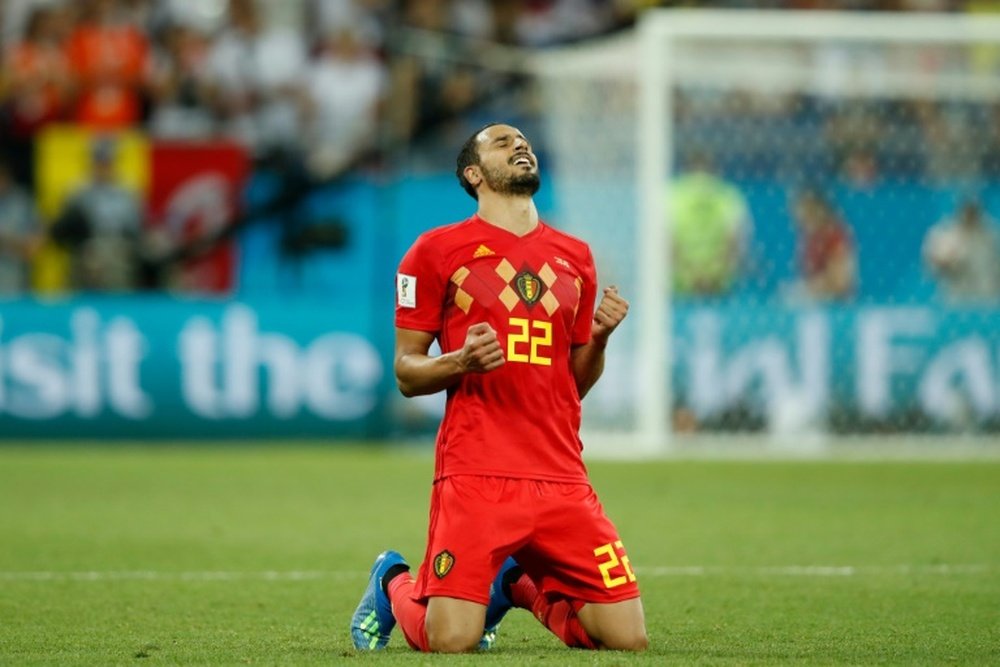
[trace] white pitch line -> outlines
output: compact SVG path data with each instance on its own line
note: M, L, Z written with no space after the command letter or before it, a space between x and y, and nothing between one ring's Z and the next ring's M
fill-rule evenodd
M194 571L121 570L111 571L0 571L0 581L17 582L106 582L110 581L223 582L262 581L285 582L337 579L358 580L367 578L367 572L355 570L226 571ZM931 565L845 566L795 565L787 566L649 566L636 568L637 573L645 577L767 576L786 577L839 577L896 575L941 576L986 574L1000 571L1000 564L937 564Z
M646 576L723 576L727 575L762 576L843 577L881 575L957 575L982 574L1000 570L1000 564L958 564L904 565L882 566L835 566L809 565L741 567L737 566L697 566L675 567L668 566L636 567L637 572Z
M366 573L359 571L190 571L173 572L169 571L135 570L133 571L83 571L73 572L51 571L12 571L0 572L0 581L78 581L89 582L112 581L301 581L324 579L363 579Z

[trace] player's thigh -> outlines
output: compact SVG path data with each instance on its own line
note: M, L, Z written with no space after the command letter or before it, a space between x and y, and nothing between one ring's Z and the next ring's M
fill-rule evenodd
M610 604L639 597L637 580L625 547L614 525L606 515L596 495L588 485L548 483L539 483L539 496L544 498L530 543L518 553L517 558L525 570L544 594L590 603Z
M430 651L451 653L470 651L476 649L484 631L486 606L467 600L436 596L428 599L425 626Z
M613 603L605 604L592 603L586 604L578 610L578 618L589 636L602 648L622 650L644 650L648 643L645 626L643 609L640 597Z
M425 556L418 574L416 592L421 598L440 597L461 599L486 605L489 601L490 584L504 560L513 550L512 545L524 540L529 530L527 519L518 517L527 513L507 504L498 510L499 501L511 493L508 488L514 481L499 478L468 476L455 476L438 481L432 495L431 517Z

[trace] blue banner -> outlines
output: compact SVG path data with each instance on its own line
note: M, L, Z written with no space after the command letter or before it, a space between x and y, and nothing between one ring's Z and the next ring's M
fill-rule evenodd
M347 295L326 300L261 299L243 302L188 300L164 297L81 298L59 302L24 300L0 302L0 438L379 437L434 430L443 405L442 396L403 400L396 391L391 369L393 327L390 296L381 307ZM674 396L701 428L731 430L751 428L859 431L914 430L1000 422L1000 310L952 310L937 306L757 307L735 304L679 304L674 311ZM611 419L627 414L634 397L631 351L612 343L606 375L587 399L587 415Z
M1000 311L993 309L948 309L933 305L801 308L731 304L723 306L679 306L674 312L674 386L683 403L701 421L723 420L724 415L739 412L773 429L817 428L849 430L911 430L946 425L985 423L1000 418Z
M372 331L391 329L390 312L377 326L372 320L376 313L352 303L276 300L252 303L193 301L156 297L78 299L61 303L19 301L0 303L0 433L4 437L143 437L364 436L384 433L384 399L387 393L385 346Z

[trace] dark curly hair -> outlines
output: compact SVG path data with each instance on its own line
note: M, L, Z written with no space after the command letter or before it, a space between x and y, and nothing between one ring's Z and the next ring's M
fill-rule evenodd
M478 137L481 132L493 126L503 124L499 122L490 122L476 130L464 143L457 157L456 175L461 186L472 198L478 200L478 195L475 189L469 181L465 178L464 171L468 166L479 165Z

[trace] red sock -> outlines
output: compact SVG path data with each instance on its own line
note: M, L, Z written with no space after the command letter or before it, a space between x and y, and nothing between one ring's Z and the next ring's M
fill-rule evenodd
M578 611L584 604L580 602L566 599L551 601L539 593L533 581L526 575L522 575L515 583L510 586L511 599L517 607L530 610L539 621L569 647L594 649L598 648L584 629L577 616Z
M407 571L391 579L387 587L388 594L397 623L411 648L427 653L429 649L425 625L425 621L427 609L426 605L414 600L411 595L414 583L414 579Z

